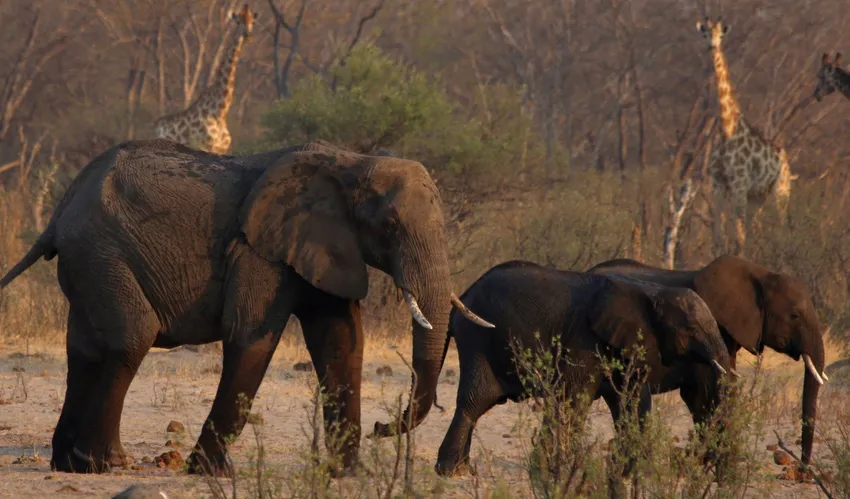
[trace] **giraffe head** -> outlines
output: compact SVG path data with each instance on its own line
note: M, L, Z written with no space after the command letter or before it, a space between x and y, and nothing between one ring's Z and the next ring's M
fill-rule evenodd
M706 18L704 22L697 22L696 25L697 29L708 42L710 49L720 49L724 36L729 32L730 27L722 22L722 20L712 21Z
M814 92L814 97L817 101L821 101L824 97L836 91L840 91L845 95L850 96L850 73L842 68L840 64L841 54L837 52L835 56L831 61L828 54L824 53L822 57L822 63L817 75L817 85Z
M236 11L231 11L229 17L234 21L235 21L242 31L242 35L248 40L250 40L254 25L254 23L259 16L258 12L252 12L249 8L248 4L244 4L240 10Z

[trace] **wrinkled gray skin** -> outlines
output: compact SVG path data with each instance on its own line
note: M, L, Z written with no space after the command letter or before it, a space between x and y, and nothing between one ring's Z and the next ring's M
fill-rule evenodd
M435 470L442 475L458 474L467 471L473 431L477 420L490 409L509 400L517 402L529 397L516 370L511 345L515 340L524 349L540 352L549 347L555 334L568 352L559 368L567 395L575 396L584 391L594 399L604 397L616 421L620 418L621 401L605 377L597 353L622 359L623 350L638 343L637 331L641 329L646 353L642 367L652 371L663 366L680 365L684 366L703 365L713 374L712 381L719 379L720 371L712 367L712 359L728 372L730 360L715 321L703 301L692 290L660 286L626 278L616 278L558 270L523 261L509 261L491 268L461 296L461 301L495 325L496 329L484 329L454 312L450 319L449 335L455 337L460 363L456 411L439 451ZM643 389L639 405L639 415L644 416L652 406L648 390ZM624 383L615 377L613 383ZM540 333L539 342L533 335Z
M823 374L825 362L822 329L808 290L801 281L785 274L773 272L753 262L737 256L721 256L702 269L687 271L675 271L652 267L630 259L619 259L603 262L592 268L587 272L609 275L624 275L664 285L686 287L694 290L706 303L716 320L734 365L737 352L741 347L755 354L760 354L765 346L798 360L807 354L818 373ZM662 393L679 388L681 396L694 415L701 414L704 419L708 414L713 399L705 389L710 372L704 368L684 371L673 369L652 373L651 380L652 393ZM807 464L811 461L818 396L820 384L811 371L804 366L805 375L802 399L802 461Z
M102 153L79 173L57 207L49 225L25 257L0 282L0 289L41 258L58 257L58 281L70 305L67 339L68 372L65 402L53 438L52 469L77 472L102 472L127 459L119 438L122 405L130 383L149 348L223 341L223 370L215 400L189 462L191 472L226 474L224 437L241 433L246 413L236 402L244 394L249 408L291 313L299 318L316 372L329 398L323 409L328 438L341 431L348 437L340 450L343 468L334 473L348 472L356 463L360 438L360 388L363 348L359 301L367 295L367 264L390 275L397 287L413 296L432 329L414 320L412 363L418 377L416 422L425 417L435 396L452 297L440 194L422 164L404 159L356 155L319 142L247 157L220 156L193 150L166 140L125 142Z

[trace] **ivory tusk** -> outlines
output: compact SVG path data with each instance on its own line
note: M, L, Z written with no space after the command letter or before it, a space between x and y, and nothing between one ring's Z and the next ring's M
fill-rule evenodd
M415 298L408 292L403 290L403 297L407 303L413 317L416 322L426 329L430 330L434 328L433 327L424 315L421 310Z
M824 381L817 371L809 355L803 354L802 356L805 363L806 367L818 383L819 385L823 385Z
M829 379L825 372L825 371L821 373L821 376L824 381L829 381Z
M488 328L495 328L495 325L483 319L475 314L464 305L453 291L451 294L451 302L455 308L457 308L460 312L465 317L472 322L483 327Z
M712 363L714 366L720 373L724 375L727 374L727 371L720 365L718 361L713 359L712 362Z
M741 376L736 370L732 369L730 369L729 374L730 374L736 378L740 378Z

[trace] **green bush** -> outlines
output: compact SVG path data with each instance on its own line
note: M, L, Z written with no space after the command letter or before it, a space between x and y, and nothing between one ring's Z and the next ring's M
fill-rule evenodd
M329 72L302 79L293 86L290 98L278 101L261 117L265 133L262 145L264 149L286 146L315 139L324 139L366 154L387 147L401 156L417 159L430 168L457 173L479 169L520 164L530 153L540 149L536 144L529 146L531 119L521 113L521 95L516 89L500 85L480 87L475 103L462 107L445 93L437 77L432 77L386 55L373 45L364 44L356 47L344 65L336 64Z

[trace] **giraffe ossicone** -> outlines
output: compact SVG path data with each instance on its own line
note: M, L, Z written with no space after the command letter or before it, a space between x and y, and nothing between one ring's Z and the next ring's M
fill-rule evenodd
M836 51L836 55L830 60L829 53L823 53L820 67L817 74L817 85L812 96L819 102L828 95L837 91L844 95L846 98L850 99L850 72L840 66L841 53Z
M247 3L240 10L228 12L228 17L237 23L239 32L226 53L227 57L220 62L213 80L185 110L159 118L154 125L155 137L171 140L190 147L218 154L225 154L230 150L231 137L226 121L227 115L233 100L236 70L244 43L250 40L255 21L260 15L250 10Z

